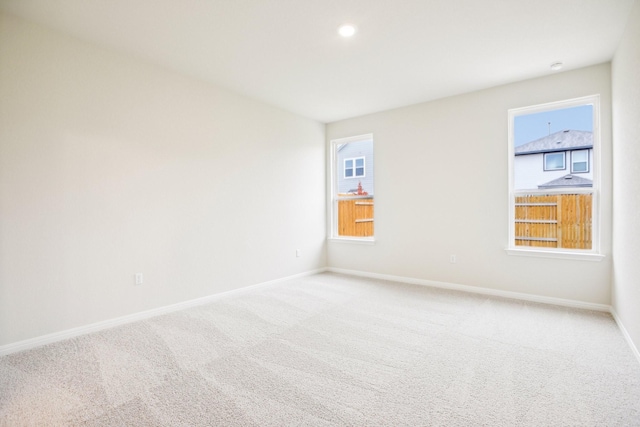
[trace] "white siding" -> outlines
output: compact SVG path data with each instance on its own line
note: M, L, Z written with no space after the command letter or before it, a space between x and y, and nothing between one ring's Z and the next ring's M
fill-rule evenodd
M337 167L338 179L338 193L346 193L358 187L358 183L361 183L363 190L370 195L374 195L374 162L371 141L356 141L348 144L338 152L338 163ZM344 160L350 158L356 158L359 157L365 157L365 177L344 178Z
M533 189L537 189L538 186L571 173L571 155L569 151L565 151L565 169L561 170L545 171L544 164L543 153L514 156L514 190ZM593 150L589 148L589 171L585 173L574 173L574 175L591 180L593 180Z

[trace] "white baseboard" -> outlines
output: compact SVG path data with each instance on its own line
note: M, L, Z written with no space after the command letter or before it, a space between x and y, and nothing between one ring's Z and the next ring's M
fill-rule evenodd
M426 286L508 298L606 312L611 313L635 356L640 363L640 353L631 338L614 309L609 305L590 303L579 301L506 291L422 279L327 267L313 270L265 282L175 304L103 321L5 345L0 347L0 356L11 354L87 334L137 321L142 320L215 301L227 297L274 285L283 281L308 276L327 271L350 275Z
M406 283L445 289L455 290L479 294L488 295L549 304L596 311L607 312L611 314L636 358L640 364L640 352L612 306L603 304L590 303L574 300L540 296L529 294L478 287L435 281L398 276L343 269L328 267L326 271L356 276Z
M464 285L452 283L398 276L335 268L329 267L327 271L344 274L377 279L406 283L432 287L466 292L507 298L563 306L605 312L611 312L611 306L605 304L601 304L558 298L541 296L530 294Z
M280 282L324 272L326 268L321 268L265 282L219 293L199 298L128 315L95 323L25 340L2 346L0 346L0 356L6 355L35 348L44 345L49 344L90 333L137 321L142 320L215 301L227 297L244 293L261 288L271 286Z
M631 337L628 332L624 326L615 309L612 307L610 311L624 337L631 349L640 364L640 352L634 343Z

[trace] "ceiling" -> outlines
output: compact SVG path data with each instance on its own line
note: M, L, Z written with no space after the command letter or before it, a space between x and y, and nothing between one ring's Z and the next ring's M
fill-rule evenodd
M0 0L0 9L112 49L126 52L199 79L205 80L295 113L323 122L329 122L549 74L551 63L564 62L563 71L609 61L617 47L634 0L181 0ZM336 28L345 21L355 24L359 31L350 39L340 38Z

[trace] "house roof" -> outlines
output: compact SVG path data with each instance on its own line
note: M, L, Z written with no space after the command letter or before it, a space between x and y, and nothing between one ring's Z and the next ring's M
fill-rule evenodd
M589 131L571 130L563 130L516 147L514 153L516 155L532 154L539 153L571 150L593 148L593 133Z
M544 184L538 186L539 189L545 189L565 187L593 187L593 181L576 175L569 174L559 178L555 179Z

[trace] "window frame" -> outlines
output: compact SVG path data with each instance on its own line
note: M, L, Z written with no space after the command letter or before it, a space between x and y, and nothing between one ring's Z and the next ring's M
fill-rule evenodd
M340 236L338 233L338 200L337 196L338 192L338 147L344 144L353 143L361 141L374 141L373 133L365 134L342 138L337 138L330 141L328 148L329 167L328 204L328 241L343 242L362 244L375 244L375 225L374 227L374 236ZM372 196L362 196L354 195L352 196L342 196L339 200L352 200L369 198ZM348 159L363 158L364 176L344 177L346 179L357 178L363 178L366 174L366 161L364 156L361 156ZM373 219L375 224L376 211L374 208ZM341 165L343 169L342 174L344 176L344 163ZM354 174L355 172L355 160L354 162Z
M559 151L557 152L547 152L543 153L543 171L551 171L566 170L566 151ZM556 155L561 153L562 157L562 167L556 168L549 168L547 164L547 160L548 156L552 155Z
M572 150L570 154L571 159L570 164L570 170L572 174L589 173L590 171L590 160L589 149L582 149L580 150ZM582 171L575 171L574 166L575 163L574 158L574 154L580 152L584 152L586 155L586 160L584 161L586 164L586 170Z
M362 178L366 177L366 160L364 156L359 157L345 158L343 163L343 179L351 179ZM347 161L352 161L353 165L351 169L353 170L353 176L347 176L346 173L347 167L346 165ZM358 168L356 162L362 158L363 163L362 167L363 171L362 175L357 175L356 171Z
M601 252L600 220L601 216L601 207L600 200L601 184L600 180L601 172L601 153L600 94L523 107L508 109L508 204L509 208L508 217L508 240L505 251L510 255L518 255L534 257L553 258L592 261L600 261L605 257ZM592 158L590 164L593 168L593 186L589 188L572 188L570 193L592 193L592 249L554 248L515 246L515 197L524 194L560 194L567 193L567 189L519 190L515 190L514 160L515 156L514 137L515 118L519 116L580 106L593 105L593 137ZM566 167L566 154L565 156L565 169Z

